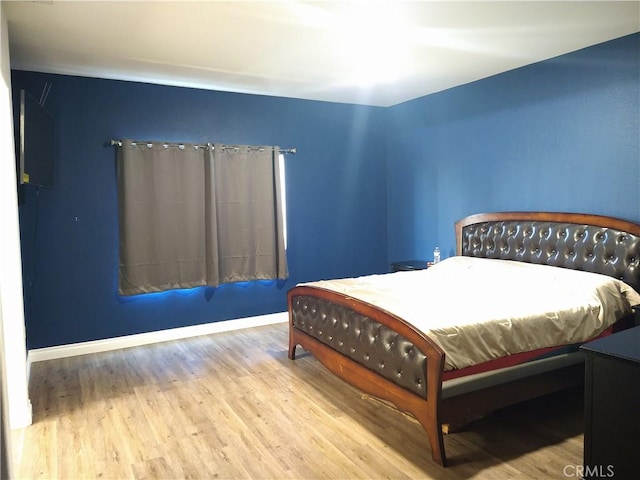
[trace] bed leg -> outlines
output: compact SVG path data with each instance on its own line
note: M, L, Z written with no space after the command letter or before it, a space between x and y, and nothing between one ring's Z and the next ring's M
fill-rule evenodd
M288 337L289 343L288 354L288 358L295 361L295 357L297 342L295 341L293 315L291 307L291 299L289 299L289 333Z
M444 447L443 434L441 429L437 426L434 432L427 432L429 440L431 447L432 454L432 458L435 462L444 467L447 467L447 460L445 451Z
M294 328L290 326L289 333L289 341L288 358L292 360L295 360L296 349L297 343L294 337L295 337L293 329Z
M447 467L447 461L444 444L442 426L429 415L425 413L426 414L420 416L423 418L416 417L425 430L430 444L433 461L442 466Z

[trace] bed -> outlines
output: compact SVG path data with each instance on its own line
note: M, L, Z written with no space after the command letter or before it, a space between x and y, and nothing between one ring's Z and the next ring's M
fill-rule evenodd
M416 418L426 432L434 461L443 466L447 465L443 435L499 408L582 384L584 375L584 361L577 347L581 342L635 325L633 306L639 302L640 280L640 224L600 215L548 212L502 212L471 215L455 223L457 262L474 262L478 264L513 265L517 262L556 273L573 271L586 272L591 276L615 279L616 287L624 289L626 307L617 309L615 320L603 325L587 339L569 342L508 354L500 353L497 358L478 358L471 362L452 365L450 359L457 355L439 340L431 330L415 327L417 316L443 316L421 312L413 314L405 297L400 301L389 300L392 290L384 290L388 303L377 304L366 294L354 294L339 283L337 288L322 281L299 285L288 291L289 327L289 358L294 361L298 345L310 353L332 372L359 390L391 403ZM370 282L375 286L389 278L392 284L407 285L397 280L401 274L415 285L419 276L407 277L407 271L376 276ZM454 309L465 313L483 309L476 299L466 303L463 294ZM434 302L428 291L417 290L422 293L416 304ZM422 274L434 275L444 261ZM405 305L402 316L392 309L399 305ZM455 276L449 281L453 289L457 283ZM496 300L505 294L496 288ZM406 288L401 286L395 290L405 295Z

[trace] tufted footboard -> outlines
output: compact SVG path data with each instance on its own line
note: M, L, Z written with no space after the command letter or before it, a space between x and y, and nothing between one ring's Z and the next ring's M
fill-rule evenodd
M360 390L393 403L401 410L411 414L419 421L425 430L430 442L434 461L446 466L446 459L440 419L438 415L442 392L442 374L444 362L444 354L440 348L421 332L400 318L358 300L326 290L305 286L298 286L289 291L289 358L294 359L296 346L300 345L315 356L332 372Z
M292 298L291 313L293 327L307 334L354 361L415 394L423 398L427 398L426 383L426 374L427 356L406 338L390 328L371 318L358 313L347 307L316 296L295 294Z

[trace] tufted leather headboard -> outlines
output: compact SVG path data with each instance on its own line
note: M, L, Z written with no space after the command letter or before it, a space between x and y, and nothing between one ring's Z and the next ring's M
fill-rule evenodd
M507 212L471 215L455 223L457 255L510 260L549 265L604 274L620 279L640 292L640 225L628 221L604 216L584 214L535 212Z

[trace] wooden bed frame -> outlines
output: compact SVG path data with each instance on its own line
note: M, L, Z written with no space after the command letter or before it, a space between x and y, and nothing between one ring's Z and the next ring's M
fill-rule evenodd
M297 286L289 291L289 359L294 359L297 344L312 353L322 364L339 377L360 390L392 403L400 410L412 414L427 432L434 461L443 466L447 465L442 430L464 424L502 407L581 384L584 377L582 362L443 399L443 371L445 354L435 342L399 317L356 299L329 291L306 286ZM604 216L584 214L533 212L508 212L472 215L455 223L457 255L514 260L601 273L621 279L640 292L640 224ZM356 352L367 341L366 355Z

